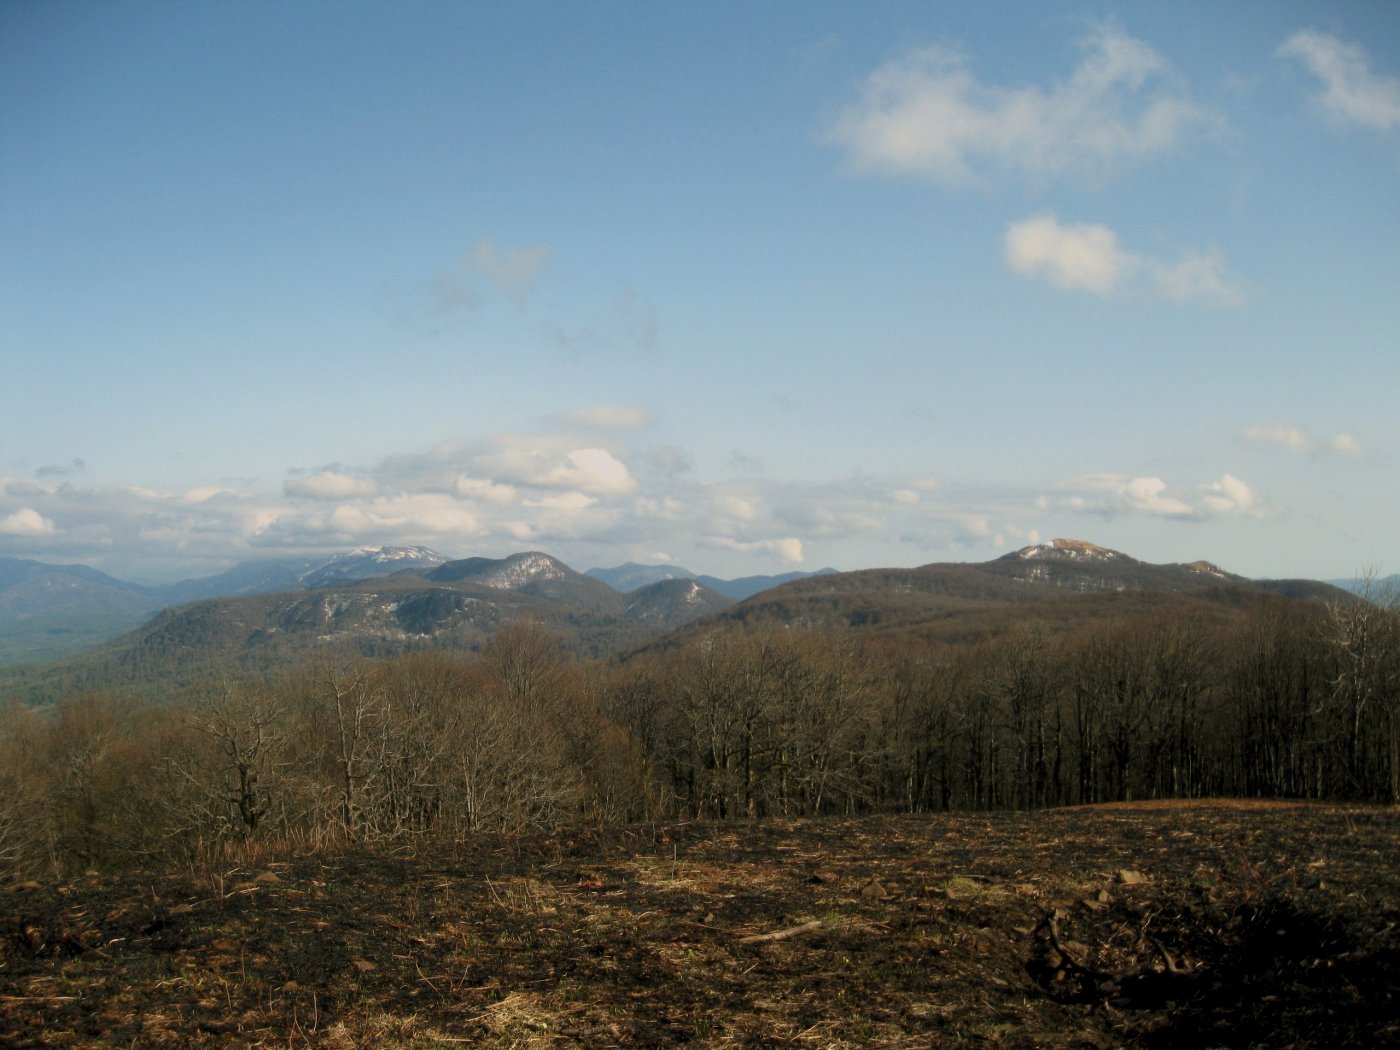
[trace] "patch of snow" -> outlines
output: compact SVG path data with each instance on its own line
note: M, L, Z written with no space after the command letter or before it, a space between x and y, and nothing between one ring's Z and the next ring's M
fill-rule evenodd
M552 558L543 554L532 552L507 559L506 564L486 574L480 581L485 585L500 590L514 590L524 586L535 580L564 579L566 574L563 568Z

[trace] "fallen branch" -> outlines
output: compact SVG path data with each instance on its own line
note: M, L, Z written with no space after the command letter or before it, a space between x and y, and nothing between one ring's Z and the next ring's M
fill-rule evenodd
M823 923L819 920L814 920L804 924L764 934L758 934L745 936L739 939L739 944L747 944L778 941L820 929Z

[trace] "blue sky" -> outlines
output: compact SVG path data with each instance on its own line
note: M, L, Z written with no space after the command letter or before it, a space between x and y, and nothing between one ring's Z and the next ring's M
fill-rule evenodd
M1087 539L1153 562L1207 559L1248 576L1346 577L1370 566L1395 572L1400 504L1400 8L1384 4L67 3L8 2L0 18L0 554L93 564L122 577L155 581L215 572L238 560L420 542L455 558L541 548L577 567L668 561L721 575L985 559L1057 535Z

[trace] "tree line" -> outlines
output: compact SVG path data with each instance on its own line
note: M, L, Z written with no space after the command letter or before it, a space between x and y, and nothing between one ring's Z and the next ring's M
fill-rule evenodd
M70 698L43 714L15 704L0 710L0 871L35 873L193 860L256 841L307 848L346 843L403 845L563 827L672 819L720 820L959 809L1029 808L1142 799L1228 795L1400 802L1400 604L1366 599L1328 604L1272 600L1242 610L1224 626L1175 611L1088 626L1062 635L1028 624L971 647L921 645L857 631L823 632L755 625L703 633L680 648L616 661L577 662L542 625L522 622L503 628L475 653L420 653L384 659L320 657L283 676L210 681L159 705L97 692Z

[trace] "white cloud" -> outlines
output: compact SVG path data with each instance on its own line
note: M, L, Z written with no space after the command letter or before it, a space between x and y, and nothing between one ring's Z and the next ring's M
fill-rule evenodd
M1227 473L1217 481L1205 486L1201 496L1201 506L1203 511L1210 516L1235 516L1253 510L1257 502L1257 497L1246 483Z
M723 517L746 523L755 521L760 515L752 497L716 488L710 495L714 507Z
M374 473L381 486L413 490L461 491L464 496L487 493L476 482L483 479L492 485L527 488L576 489L595 496L626 495L637 487L628 466L610 450L593 446L579 447L578 439L568 434L509 434L478 442L447 442L424 452L390 457ZM459 489L459 480L466 475L466 490ZM496 491L491 497L505 499L505 491Z
M1323 83L1324 91L1319 100L1329 113L1344 121L1382 130L1400 125L1400 79L1372 72L1368 55L1359 47L1345 42L1329 34L1310 29L1293 34L1279 49L1280 56L1298 59Z
M336 501L373 495L376 489L374 481L370 478L353 476L336 470L324 470L313 474L288 478L284 483L284 494L294 497L303 497L318 500Z
M1141 275L1147 294L1181 303L1194 302L1217 307L1242 306L1245 296L1232 281L1219 251L1188 255L1174 264L1123 250L1113 229L1100 224L1062 224L1054 214L1035 216L1009 226L1004 241L1004 263L1010 271L1028 279L1043 280L1057 288L1106 296L1115 293Z
M553 511L560 511L568 513L576 513L594 506L598 503L597 498L575 491L545 494L537 499L524 501L525 506L542 508Z
M1277 446L1296 453L1320 455L1327 453L1354 458L1364 458L1364 452L1359 442L1351 434L1339 433L1325 443L1318 441L1303 429L1288 423L1271 423L1247 427L1242 432L1242 437L1250 443Z
M486 479L471 477L465 474L458 477L453 486L453 492L462 499L482 501L506 506L516 501L518 495L516 489L509 485L502 485Z
M1315 450L1316 444L1308 434L1299 428L1290 424L1275 423L1250 426L1243 431L1243 436L1247 441L1258 444L1272 444L1292 451L1307 453Z
M650 416L644 410L632 407L611 405L598 405L563 414L560 418L562 422L568 424L608 429L636 429L647 425L650 421Z
M1086 291L1102 295L1112 292L1137 265L1136 259L1119 249L1115 233L1106 226L1094 224L1062 225L1052 214L1033 218L1012 225L1008 230L1005 241L1005 261L1008 268L1021 276L1045 280L1057 288Z
M0 535L20 537L41 537L53 535L57 530L54 522L26 506L12 513L0 521Z
M482 530L479 519L458 501L444 494L425 493L374 499L359 503L338 505L326 521L327 528L356 540L393 537L396 542L406 542L405 537L420 539L431 537L460 537L476 535Z
M830 133L831 140L845 148L856 170L880 173L925 175L949 182L965 181L985 170L1002 169L1038 175L1101 171L1121 162L1165 151L1174 145L1188 127L1203 120L1204 114L1165 81L1166 63L1148 46L1113 27L1103 27L1081 43L1085 55L1069 79L1047 86L1004 87L978 82L961 53L942 46L915 51L880 67L865 81L860 100L843 111Z
M202 503L221 496L236 496L240 494L235 490L220 486L201 486L190 489L183 494L182 499L188 503Z
M789 564L799 564L805 559L801 539L790 537L749 541L743 541L721 536L711 536L700 539L704 545L746 554L774 554L783 562Z
M601 494L624 494L633 491L635 483L626 465L607 450L599 448L585 448L568 451L564 462L554 467L545 478L548 484L579 489L585 492Z
M1333 438L1329 444L1331 451L1337 454L1355 458L1361 458L1365 455L1360 444L1351 434L1341 433Z
M1175 263L1156 262L1151 265L1157 294L1161 297L1180 302L1194 302L1223 307L1237 307L1244 303L1243 291L1230 279L1222 256L1216 249L1202 254L1190 255Z
M1174 519L1195 520L1256 514L1260 511L1258 498L1247 483L1228 473L1218 480L1188 488L1173 487L1159 477L1104 474L1085 476L1060 487L1071 494L1060 502L1061 509L1112 516L1121 513L1138 513Z

